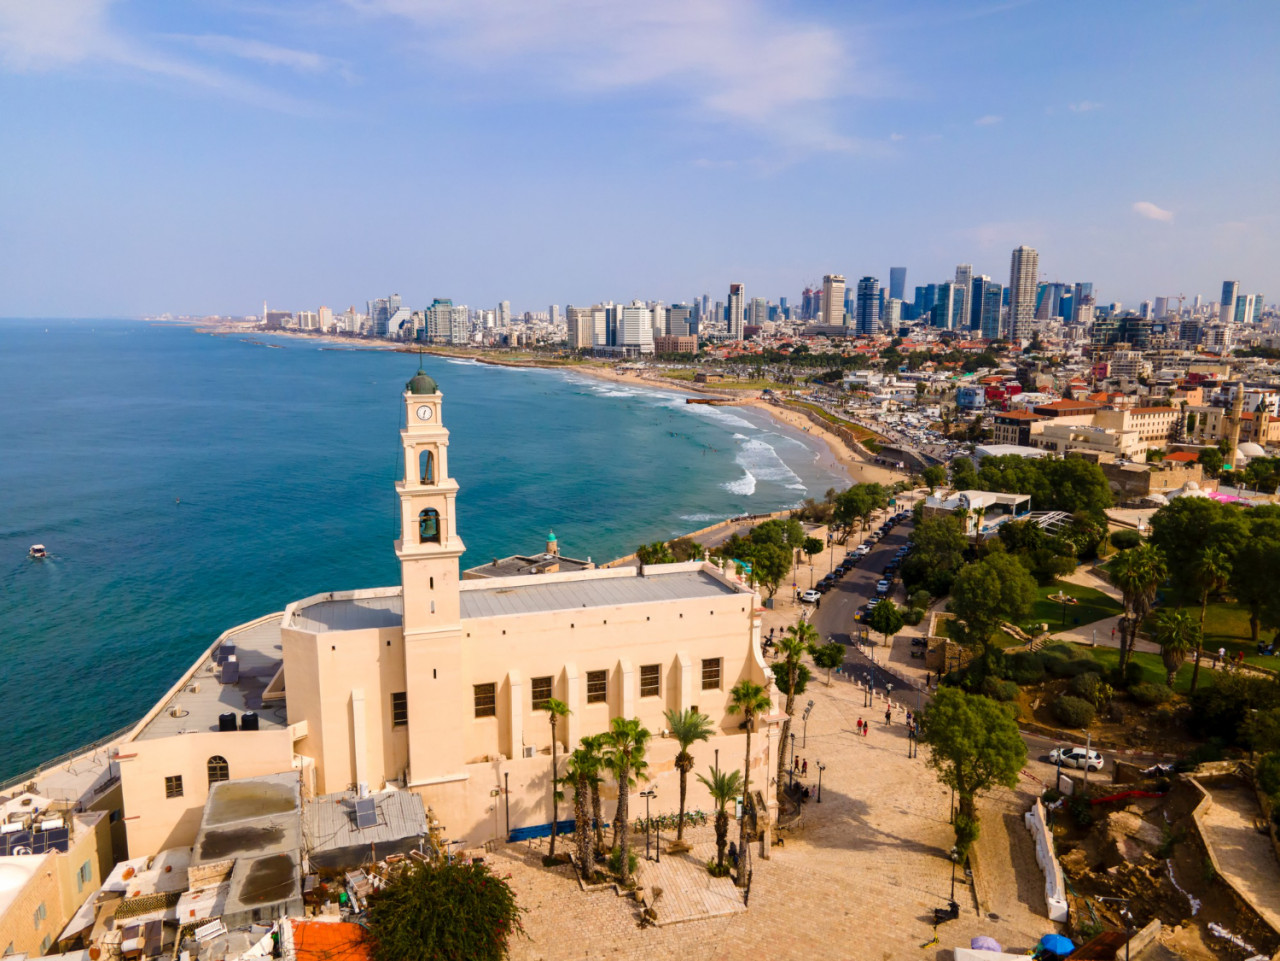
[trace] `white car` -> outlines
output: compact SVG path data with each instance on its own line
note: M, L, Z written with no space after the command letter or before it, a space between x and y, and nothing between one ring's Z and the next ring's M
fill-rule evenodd
M1103 766L1104 760L1100 752L1088 750L1082 747L1057 748L1050 752L1049 761L1052 764L1080 769L1085 768L1090 771L1099 771Z
M876 587L877 593L884 594L888 592L891 583L886 579L882 579L876 583Z
M860 544L855 548L853 553L857 556L860 557L864 556L869 553L871 548L866 544Z
M821 594L817 590L809 589L800 594L799 598L802 602L811 603L815 603L820 600Z

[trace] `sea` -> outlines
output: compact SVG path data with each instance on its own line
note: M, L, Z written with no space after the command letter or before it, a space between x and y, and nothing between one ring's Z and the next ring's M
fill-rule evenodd
M313 593L397 584L397 500L404 385L422 363L444 394L443 421L451 432L449 467L459 484L458 523L468 567L511 554L540 552L553 530L564 555L602 562L630 553L641 543L677 536L730 516L782 509L849 481L825 444L754 409L688 405L681 393L616 384L569 372L510 368L439 357L340 347L300 338L209 334L188 326L117 320L4 320L0 322L0 698L5 720L0 746L0 782L139 719L222 631ZM48 547L46 561L27 558L34 542Z

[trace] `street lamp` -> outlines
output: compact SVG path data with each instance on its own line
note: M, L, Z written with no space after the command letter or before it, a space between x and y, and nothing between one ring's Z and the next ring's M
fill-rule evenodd
M649 790L640 792L640 796L646 800L646 860L650 860L650 831L651 823L649 802L656 796L656 789ZM626 857L626 852L623 852L623 857Z
M959 853L957 847L953 846L950 850L949 855L952 864L951 879L951 886L950 901L955 903L955 876L956 866L959 860Z
M819 759L816 763L819 775L817 794L817 803L821 803L822 799L822 774L826 766Z
M802 719L804 723L802 747L807 747L807 721L814 704L814 700L809 700L802 716Z
M795 742L796 736L794 732L790 732L791 748L790 779L792 786L794 786L795 756Z

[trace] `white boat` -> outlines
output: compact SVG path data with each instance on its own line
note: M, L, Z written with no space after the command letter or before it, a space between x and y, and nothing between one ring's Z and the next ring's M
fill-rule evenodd
M29 557L35 559L42 559L47 557L47 551L43 544L35 544L30 547L29 552Z

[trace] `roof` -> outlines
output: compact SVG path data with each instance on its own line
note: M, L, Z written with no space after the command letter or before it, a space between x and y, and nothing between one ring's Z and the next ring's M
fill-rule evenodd
M1189 463L1198 461L1199 456L1198 452L1180 451L1166 455L1164 461L1183 462Z
M741 592L701 569L666 572L651 567L646 574L617 575L615 570L599 572L607 576L575 575L573 579L526 583L524 579L511 579L505 583L469 582L478 585L474 590L465 585L460 595L462 618L472 618L524 614L592 607L603 607L734 595Z
M369 796L377 816L376 823L366 828L358 828L355 816L355 792L344 792L321 796L305 807L304 818L307 837L313 839L310 851L314 854L356 846L385 845L408 837L419 838L429 832L422 797L409 791L390 790Z
M1045 419L1044 415L1037 414L1026 410L1019 409L1005 412L1001 412L994 415L997 421L1005 419L1029 421Z
M403 617L403 595L397 592L393 594L373 596L336 597L328 596L323 600L296 608L289 626L311 632L342 631L396 627L401 625Z
M372 948L361 925L349 922L331 922L290 920L292 937L296 961L369 961L372 957Z
M1055 413L1063 413L1074 411L1082 413L1096 411L1099 405L1086 401L1064 400L1058 400L1048 403L1037 405L1035 409L1039 411L1051 411Z
M1155 406L1146 406L1142 407L1135 407L1128 409L1131 414L1152 414L1156 413L1173 414L1179 413L1176 409L1171 407Z
M420 369L406 385L406 391L414 395L425 394L436 394L438 391L437 383Z

